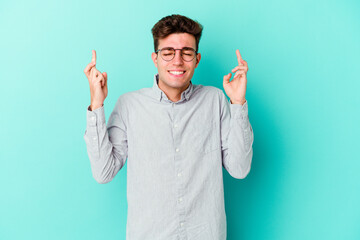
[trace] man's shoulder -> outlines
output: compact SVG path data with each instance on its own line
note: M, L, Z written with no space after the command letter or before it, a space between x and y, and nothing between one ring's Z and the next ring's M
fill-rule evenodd
M219 95L223 94L223 91L217 87L208 85L204 85L198 84L200 85L194 85L194 93L200 94L204 94L209 95L207 94L215 95Z
M199 85L206 91L208 91L216 93L223 91L217 87L208 85Z
M134 100L139 99L139 97L151 97L152 89L151 87L146 87L148 88L142 88L140 89L127 92L126 92L122 94L118 97L118 101L124 104L129 103Z

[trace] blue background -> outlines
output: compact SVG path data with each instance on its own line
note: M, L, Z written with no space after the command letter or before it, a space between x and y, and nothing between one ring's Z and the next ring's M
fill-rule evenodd
M150 58L153 47L151 28L160 18L174 13L183 14L200 22L204 27L199 49L202 58L193 78L195 84L211 85L222 89L222 79L237 63L235 51L237 47L249 65L247 95L250 119L255 135L253 164L250 174L243 180L234 179L224 170L225 200L229 240L247 239L251 240L266 239L286 240L291 239L360 239L360 156L359 152L360 118L359 104L360 2L353 0L288 1L284 0L226 1L167 1L163 0L147 1L17 1L0 2L0 79L1 83L0 152L0 239L125 239L127 209L126 194L126 165L111 183L100 185L93 179L83 137L86 125L86 110L90 102L89 85L83 70L91 60L91 49L97 50L97 68L108 73L109 95L105 102L105 111L108 118L120 94L153 85L153 76L157 71Z

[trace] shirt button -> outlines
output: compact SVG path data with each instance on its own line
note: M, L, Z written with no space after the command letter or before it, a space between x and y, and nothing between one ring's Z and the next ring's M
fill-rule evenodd
M178 173L177 176L180 177L181 175L181 173Z
M97 140L97 137L93 137L93 140Z
M183 199L181 198L179 198L179 202L182 202Z
M184 224L182 221L180 224L181 228Z
M91 117L91 120L94 121L95 121L95 117Z
M179 126L176 124L174 124L174 128L177 128Z
M176 152L179 152L179 148L176 148Z

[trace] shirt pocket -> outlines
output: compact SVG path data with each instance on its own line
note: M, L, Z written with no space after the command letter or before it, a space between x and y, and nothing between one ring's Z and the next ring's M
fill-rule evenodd
M191 130L191 141L189 141L189 148L194 152L205 154L210 152L220 147L219 146L217 139L218 133L217 123L214 121L207 121L206 123L202 122L197 122Z

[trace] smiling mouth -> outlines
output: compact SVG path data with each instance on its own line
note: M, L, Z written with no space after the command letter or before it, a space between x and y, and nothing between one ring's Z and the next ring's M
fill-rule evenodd
M171 75L176 76L183 76L184 75L186 71L168 71Z

